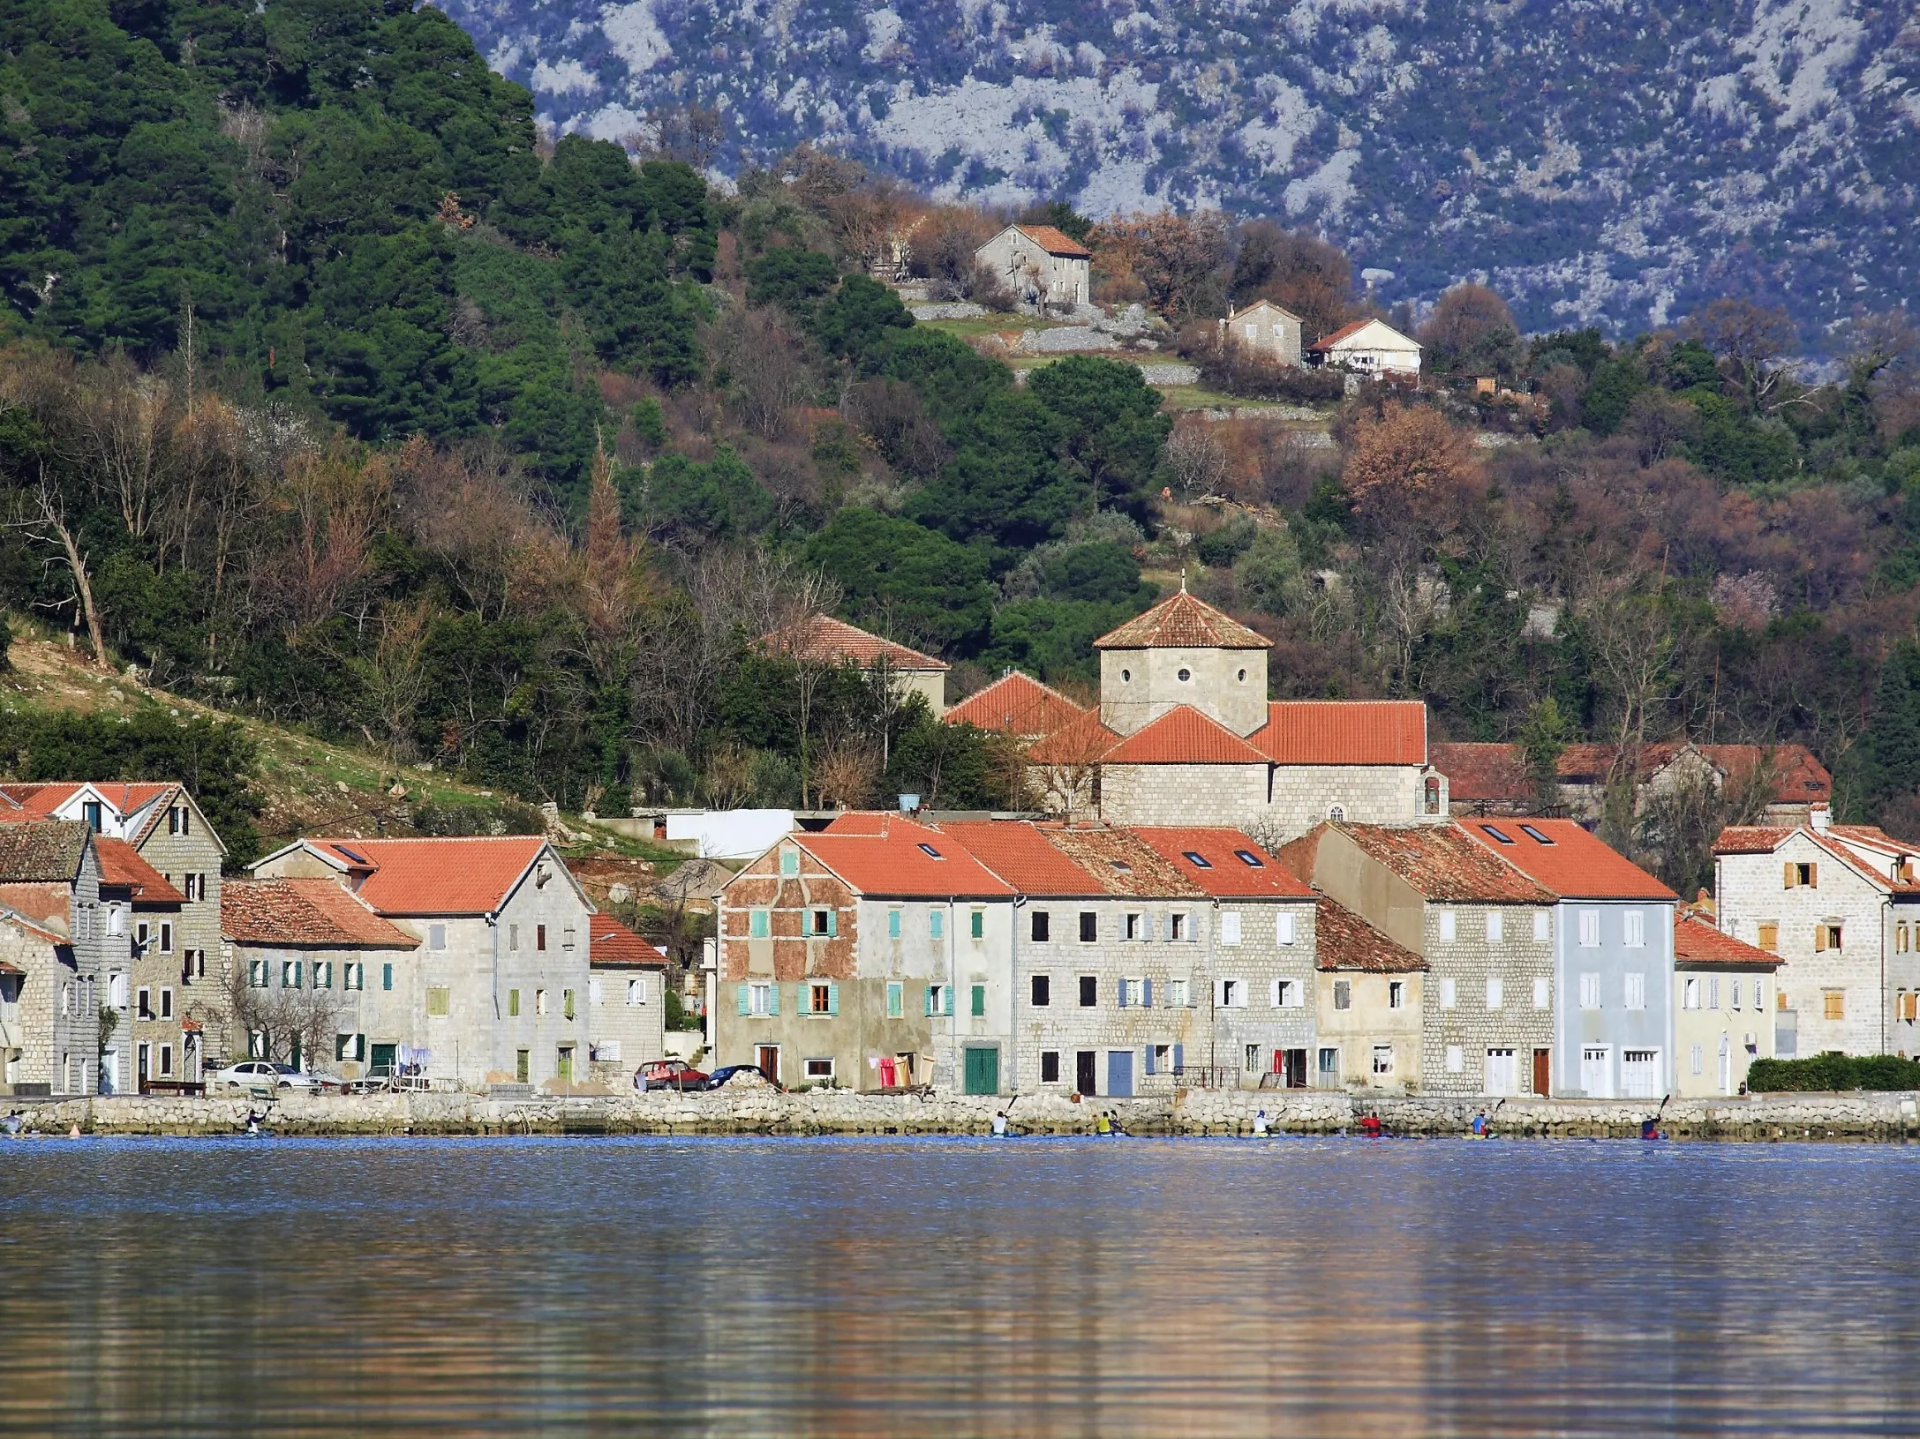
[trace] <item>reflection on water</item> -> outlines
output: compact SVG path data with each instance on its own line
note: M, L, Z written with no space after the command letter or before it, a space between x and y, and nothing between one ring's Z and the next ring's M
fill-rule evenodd
M648 1427L700 1434L1510 1434L1721 1430L1892 1433L1920 1427L1920 1296L1911 1221L1920 1192L1920 1150L1874 1147L1319 1141L181 1141L44 1140L0 1145L0 1429L11 1432L146 1434L602 1434Z

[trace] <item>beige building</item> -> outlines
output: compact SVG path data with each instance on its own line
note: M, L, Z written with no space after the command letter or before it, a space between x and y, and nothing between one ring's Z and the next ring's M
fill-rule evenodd
M629 1084L639 1066L664 1057L666 956L620 922L602 913L590 918L591 942L588 1005L588 1029L594 1065L613 1078Z
M1805 824L1726 828L1714 846L1716 907L1722 932L1781 958L1774 989L1775 1055L1783 1059L1809 1057L1832 1050L1854 1055L1920 1052L1920 1041L1907 1013L1920 1004L1920 883L1914 872L1919 849L1870 826L1833 825L1822 808Z
M1237 347L1249 356L1281 364L1296 366L1302 365L1302 319L1273 301L1262 298L1232 313L1220 322L1222 341Z
M1090 303L1090 250L1054 227L1041 225L1010 225L976 250L976 260L1002 281L1024 307L1071 307Z
M1369 319L1349 324L1305 347L1311 363L1338 367L1364 374L1416 378L1419 374L1421 348L1418 343L1377 319Z
M1754 1059L1774 1057L1775 976L1782 963L1780 957L1722 933L1709 917L1685 910L1676 917L1674 935L1674 1004L1677 1059L1676 1091L1683 1097L1730 1096L1744 1091L1749 1066Z
M817 666L850 665L870 674L886 673L895 692L903 697L917 693L924 698L932 715L938 719L946 713L945 685L949 666L938 659L833 618L817 614L761 638L758 645L766 653Z
M1356 1092L1411 1093L1419 1090L1422 1047L1423 984L1428 965L1420 955L1395 942L1338 903L1322 897L1318 905L1315 1000L1317 1030L1313 1078L1315 1087L1329 1089L1344 1087Z

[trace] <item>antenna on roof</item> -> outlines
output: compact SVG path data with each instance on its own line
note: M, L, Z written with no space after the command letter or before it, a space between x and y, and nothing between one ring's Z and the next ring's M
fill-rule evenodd
M1187 591L1187 568L1183 566L1181 573L1181 593L1185 594Z

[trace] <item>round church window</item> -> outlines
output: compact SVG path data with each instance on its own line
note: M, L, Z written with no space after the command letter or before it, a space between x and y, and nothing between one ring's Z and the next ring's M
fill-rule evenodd
M1130 682L1131 677L1130 670L1122 669L1121 676L1123 682Z
M1247 678L1247 670L1243 668L1238 671L1238 680L1244 683Z
M1183 668L1178 671L1178 679L1182 682L1188 682L1192 679L1191 669Z

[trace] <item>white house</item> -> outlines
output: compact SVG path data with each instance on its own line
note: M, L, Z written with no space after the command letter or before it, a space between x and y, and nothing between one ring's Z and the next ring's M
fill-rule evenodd
M1306 347L1313 364L1337 366L1362 373L1417 376L1420 369L1420 347L1418 343L1375 318L1349 324Z
M1271 300L1262 298L1232 313L1220 322L1222 338L1251 355L1274 362L1297 366L1302 363L1302 319Z
M1032 306L1048 305L1071 306L1089 303L1091 251L1054 227L1039 225L1010 225L976 250L976 259L1000 278L1022 303Z

